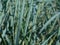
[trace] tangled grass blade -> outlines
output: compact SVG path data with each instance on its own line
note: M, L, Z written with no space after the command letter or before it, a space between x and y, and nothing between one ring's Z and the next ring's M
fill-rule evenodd
M50 40L48 39L52 39L50 38L58 32L54 32L49 38L42 43L42 45L44 45Z

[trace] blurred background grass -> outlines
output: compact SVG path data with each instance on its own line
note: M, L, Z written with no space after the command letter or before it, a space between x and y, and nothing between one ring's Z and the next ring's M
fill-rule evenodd
M0 0L0 45L60 45L60 0Z

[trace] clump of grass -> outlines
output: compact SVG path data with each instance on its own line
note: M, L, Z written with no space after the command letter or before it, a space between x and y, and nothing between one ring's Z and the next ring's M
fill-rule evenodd
M60 12L59 8L60 10L59 5L59 0L55 1L57 0L48 0L50 1L46 0L1 0L0 3L1 7L0 10L1 8L0 15L0 44L3 45L58 45L60 42L57 41L60 41L60 37L59 39L60 35L60 22L59 24L60 20L60 14L59 10Z

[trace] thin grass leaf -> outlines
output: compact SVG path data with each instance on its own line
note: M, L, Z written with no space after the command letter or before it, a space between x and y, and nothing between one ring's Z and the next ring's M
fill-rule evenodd
M49 40L49 38L50 40L52 36L56 34L57 31L53 33L48 39L44 41L41 45L45 45Z
M7 34L5 37L9 45L12 45L11 41L9 40Z
M39 34L48 26L51 22L52 21L58 16L60 15L60 12L56 14L52 17L50 18L52 19L48 20L40 30Z
M31 2L29 9L30 11L28 13L25 26L25 34L23 35L26 35L27 29L29 22L30 17L32 12L32 8L33 0L29 0L31 1L30 4Z

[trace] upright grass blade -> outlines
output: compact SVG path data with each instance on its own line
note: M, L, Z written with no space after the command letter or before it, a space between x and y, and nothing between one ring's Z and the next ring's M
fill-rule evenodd
M15 35L14 39L15 37L14 41L14 45L19 45L18 41L17 37L18 39L18 30L17 29ZM15 4L15 15L17 15L17 11L18 9L17 4L18 6L18 0L14 0L16 1ZM17 43L16 44L16 42L17 42Z
M7 35L5 37L9 45L13 45L12 44Z
M29 22L30 17L32 12L32 8L33 0L29 0L31 1L30 4L31 2L29 9L30 11L28 13L25 26L25 34L23 35L26 35L27 31L27 29Z
M33 24L34 26L32 28L32 32L34 32L36 31L36 25L35 25L37 22L37 17L38 15L36 13L36 7L32 8L34 9L33 12ZM36 33L34 34L34 38L33 45L35 45L35 44L36 40L35 42L37 36ZM35 7L35 4L34 5Z

